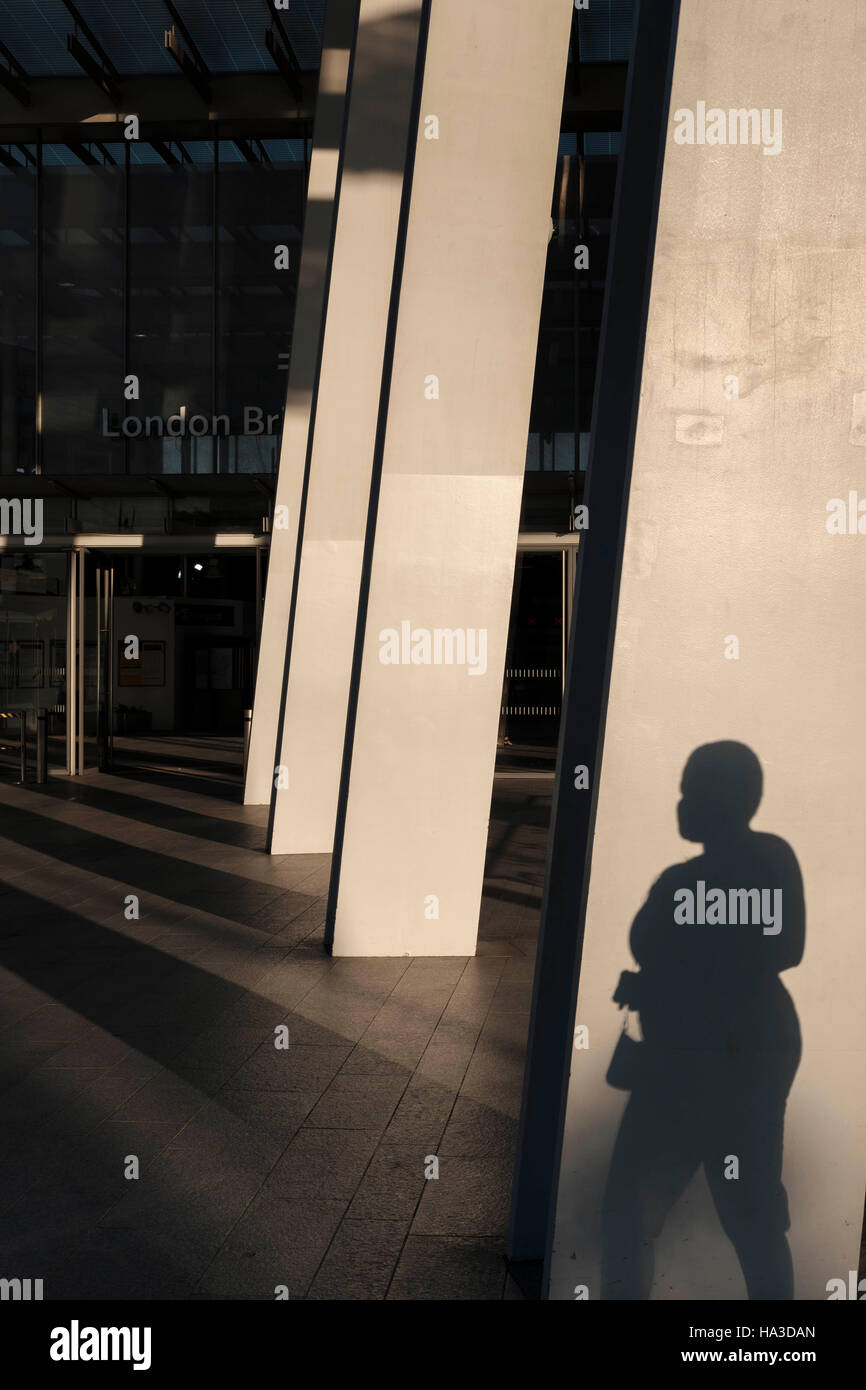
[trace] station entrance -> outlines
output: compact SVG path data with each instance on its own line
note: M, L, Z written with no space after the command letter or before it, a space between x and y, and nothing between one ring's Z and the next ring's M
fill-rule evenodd
M21 549L0 555L0 776L14 780L60 773L79 776L95 770L131 770L152 776L197 777L239 788L243 773L244 711L251 709L268 551L259 544L183 550L145 545L75 547L65 552ZM576 557L575 537L525 536L518 545L500 715L496 770L552 771L555 763Z
M0 575L0 773L15 780L39 780L52 773L79 775L98 770L130 768L240 782L243 768L244 711L251 706L265 564L261 548L172 552L131 547L118 550L89 547L35 555L23 550L1 556Z

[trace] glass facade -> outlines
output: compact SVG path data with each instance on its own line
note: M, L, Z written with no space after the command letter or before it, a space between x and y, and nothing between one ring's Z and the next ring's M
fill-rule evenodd
M41 427L40 470L55 475L122 471L123 457L117 441L106 437L101 429L101 408L112 394L123 363L124 205L124 149L118 145L82 146L76 156L64 145L46 144L39 149L40 246L41 348Z
M37 341L35 228L37 179L35 171L36 153L32 144L14 149L0 149L0 456L3 472L30 473L35 469L36 409L36 345Z
M577 22L579 57L582 62L627 62L630 55L633 33L635 0L591 0L590 4L577 12Z
M218 297L216 411L242 424L244 409L261 410L262 420L282 410L290 351L289 331L294 319L305 187L302 141L265 140L251 143L220 142L218 263L216 280ZM267 472L275 470L277 438L273 433L235 433L228 448L230 472ZM259 418L254 412L248 422L255 429Z
M176 537L177 554L91 553L81 567L80 705L86 761L92 759L98 715L95 565L116 576L117 623L149 621L149 667L139 672L141 689L109 692L116 704L157 732L196 725L183 690L216 691L222 677L211 662L232 662L231 695L212 695L211 727L237 723L237 705L247 703L265 556L232 559L183 552L185 538L266 531L292 345L315 87L306 87L306 114L293 115L264 36L275 16L266 0L186 0L182 11L213 82L271 81L252 117L145 119L133 140L112 119L107 140L70 112L61 126L22 109L0 142L0 465L7 493L40 499L45 535L136 533L149 548L153 538ZM573 529L574 506L583 496L620 135L616 127L632 29L633 0L611 0L575 14L555 181L526 458L522 533L542 533L547 552L519 555L503 713L507 738L549 743L555 736L562 676L562 638L573 577L573 553L555 540ZM66 556L30 555L3 556L4 698L7 709L52 709L57 738L63 716L67 594L74 590ZM98 37L122 87L132 76L185 83L163 41L167 18L163 0L139 0L118 26L104 0L79 0L78 12ZM38 17L0 0L0 37L33 78L86 79L66 43L71 17L62 0L40 0ZM319 66L322 0L296 0L277 20L303 76ZM580 98L583 64L606 74L608 101L588 116ZM53 631L35 632L32 599L44 581L55 604L38 606ZM199 632L190 618L197 602L207 599ZM90 85L91 109L103 111L104 98ZM153 651L164 643L165 664L159 673Z
M177 74L176 66L163 40L171 19L163 0L137 0L120 8L113 0L76 0L76 10L99 40L104 52L120 76ZM217 74L273 71L273 65L262 42L264 27L271 17L267 0L182 0L183 18L195 37L196 46L209 72ZM34 76L81 76L81 69L65 43L72 26L69 9L59 0L0 0L0 41L9 47L26 71ZM291 45L300 70L318 68L325 0L293 0L279 11L281 29Z
M3 472L46 475L274 473L297 286L309 145L303 140L267 139L45 143L37 138L32 144L0 146L0 410Z
M524 501L523 530L567 529L572 503L581 501L588 449L621 132L596 128L598 117L579 114L582 64L609 71L614 63L625 69L632 46L635 0L605 0L576 12L570 54L563 133L559 145L526 462L527 486ZM608 98L619 114L621 98L609 85ZM537 479L535 474L561 474L560 481ZM569 95L578 109L568 116Z
M527 455L527 471L581 472L586 465L616 177L619 133L564 134L560 140L552 221L552 234L548 252Z
M142 159L140 150L131 150L129 186L129 326L127 367L122 380L134 379L122 394L119 378L111 397L112 419L123 429L141 429L129 436L127 447L130 471L148 473L215 472L214 437L193 438L187 433L172 438L141 421L166 422L175 416L210 418L214 412L215 290L216 239L215 234L215 150L212 142L167 142L162 157Z

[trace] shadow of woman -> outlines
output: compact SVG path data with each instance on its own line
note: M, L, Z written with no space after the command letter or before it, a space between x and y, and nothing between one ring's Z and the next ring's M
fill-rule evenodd
M748 746L720 741L694 750L683 772L678 817L682 838L704 844L704 854L664 870L630 928L630 946L640 972L623 972L613 1001L639 1013L643 1042L621 1040L608 1074L609 1083L631 1091L614 1147L604 1199L602 1298L647 1300L653 1281L653 1246L670 1211L702 1164L722 1227L734 1245L751 1299L793 1299L793 1269L786 1233L790 1223L782 1170L785 1103L802 1053L796 1009L778 974L800 963L805 942L805 910L802 880L796 856L784 839L748 828L762 797L761 764Z

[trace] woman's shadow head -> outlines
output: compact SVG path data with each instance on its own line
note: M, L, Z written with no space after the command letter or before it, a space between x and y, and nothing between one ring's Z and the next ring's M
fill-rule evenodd
M677 808L679 831L684 839L710 846L727 843L732 839L745 835L761 800L763 785L763 776L760 762L750 748L736 741L720 741L699 747L688 758L681 780L681 798Z

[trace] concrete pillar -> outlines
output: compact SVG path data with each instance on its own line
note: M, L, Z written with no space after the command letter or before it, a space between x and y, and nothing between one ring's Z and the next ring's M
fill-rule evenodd
M354 62L311 458L295 612L290 641L278 763L284 771L272 802L270 852L330 852L333 846L376 439L380 419L388 324L395 284L395 261L408 155L415 132L411 122L422 9L422 0L362 0Z
M328 0L320 72L287 393L275 496L274 528L271 539L267 587L262 622L250 743L243 796L246 804L268 804L272 790L287 641L289 629L311 422L314 417L317 375L327 297L330 254L338 189L339 162L343 136L347 89L359 0Z
M768 1270L785 1217L772 1172L754 1173L772 1151L773 1106L785 1089L758 1090L777 1059L796 1068L784 1123L784 1165L796 1299L849 1298L849 1271L857 1271L866 1169L864 1062L866 743L859 738L866 673L862 599L866 570L864 460L866 403L866 98L861 71L866 19L858 0L840 0L828 17L808 0L731 0L723 6L684 0L681 6L602 762L592 766L590 790L576 790L570 778L580 710L569 708L557 801L598 796L585 918L552 925L584 936L574 1025L587 1030L572 1053L550 1288L551 1298L603 1297L600 1239L614 1144L628 1096L605 1081L623 1019L611 999L622 970L641 971L635 994L672 987L666 1018L644 1011L658 1038L705 993L719 1000L732 1045L709 1044L713 1017L693 1018L694 1049L709 1048L727 1082L707 1098L718 1140L669 1214L656 1245L655 1299L744 1299L744 1271L710 1198L711 1187L752 1251L753 1264ZM783 893L778 925L675 919L674 888L713 875L748 891L762 874ZM746 746L763 767L763 793L746 836L728 813L734 787L752 786L747 754L716 750L709 758L717 774L709 781L680 780L692 751L725 740ZM688 1049L658 1085L657 1127L639 1123L622 1151L630 1164L672 1138L670 1094L688 1095ZM798 864L806 891L805 953L800 958ZM587 548L615 544L615 534L596 534L591 502ZM555 883L573 846L560 843L549 873ZM722 1092L730 1082L744 1110L727 1109ZM701 850L725 814L721 846ZM653 934L655 975L647 973L646 932ZM676 1141L658 1174L671 1178ZM766 1298L783 1284L776 1261ZM628 927L645 901L648 907L630 940ZM695 992L675 990L692 970ZM607 1210L623 1212L621 1185Z
M530 0L435 0L431 10L414 173L381 464L369 593L361 615L361 644L349 724L352 763L346 769L331 891L330 921L336 955L470 955L475 949L508 622L559 124L573 6L570 0L539 4Z

